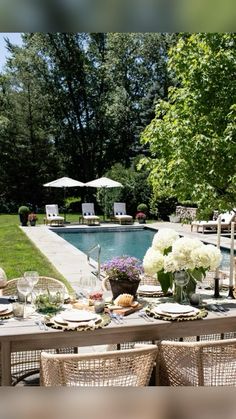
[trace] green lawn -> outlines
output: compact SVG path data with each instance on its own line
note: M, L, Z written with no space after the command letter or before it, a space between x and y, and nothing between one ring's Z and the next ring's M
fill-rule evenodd
M18 215L6 215L0 214L0 241L1 245L0 249L0 265L5 271L9 280L10 279L22 276L25 271L34 270L38 272L42 276L46 276L53 277L62 281L67 285L69 285L65 279L30 241L21 230L19 227L19 220ZM43 222L43 215L39 215L39 221Z

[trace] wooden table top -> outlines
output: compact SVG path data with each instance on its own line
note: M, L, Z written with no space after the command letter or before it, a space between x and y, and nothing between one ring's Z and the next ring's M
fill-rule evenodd
M34 323L36 319L30 318L23 320L10 319L4 321L4 324L0 325L0 341L9 340L14 343L14 350L17 350L17 341L37 341L42 340L40 347L44 347L47 342L51 341L55 343L57 338L62 342L64 336L66 343L69 338L77 341L82 346L143 340L149 339L153 340L158 339L189 336L195 336L203 334L220 333L232 331L236 331L236 300L231 300L223 298L214 301L209 292L202 295L203 302L220 304L229 310L225 313L214 312L208 311L208 315L205 319L186 321L167 321L156 319L149 323L144 319L139 317L138 312L128 315L125 319L123 324L116 324L112 322L104 328L91 331L63 331L56 329L48 328L48 330L40 330L39 326ZM160 302L164 299L155 300Z

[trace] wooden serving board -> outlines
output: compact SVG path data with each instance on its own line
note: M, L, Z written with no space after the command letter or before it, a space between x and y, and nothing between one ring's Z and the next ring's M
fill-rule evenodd
M108 307L107 310L108 311L125 316L131 314L136 311L140 310L143 306L143 305L137 302L132 305L133 306L127 307L119 307L119 308L116 306L113 307L113 306Z

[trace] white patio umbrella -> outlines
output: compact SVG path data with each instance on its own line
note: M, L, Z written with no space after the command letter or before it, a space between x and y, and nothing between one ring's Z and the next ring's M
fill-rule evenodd
M123 185L119 182L118 182L106 177L102 177L97 179L96 179L89 182L85 183L85 186L97 188L103 188L105 191L105 203L104 220L106 216L106 189L109 188L123 187Z
M85 185L85 184L81 182L71 178L67 177L63 177L47 183L42 186L46 187L63 188L64 196L64 200L66 196L66 188L77 187L84 187ZM65 220L66 222L66 213L64 213Z

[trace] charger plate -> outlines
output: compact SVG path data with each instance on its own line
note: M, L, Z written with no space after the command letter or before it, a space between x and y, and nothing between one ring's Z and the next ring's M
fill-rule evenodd
M5 312L0 312L0 320L7 319L11 318L13 315L12 307L10 304L7 309L8 310L3 311Z
M68 322L58 316L49 317L45 316L45 324L49 327L56 329L67 331L79 331L94 330L105 327L109 324L111 320L109 315L103 314L101 315L95 315L97 316L97 320L91 320L87 322Z
M157 319L168 321L184 321L197 320L205 318L208 314L208 312L203 308L199 309L199 311L195 311L193 306L193 312L176 314L176 315L166 313L157 311L157 306L150 305L145 308L145 312L151 317L153 317Z

